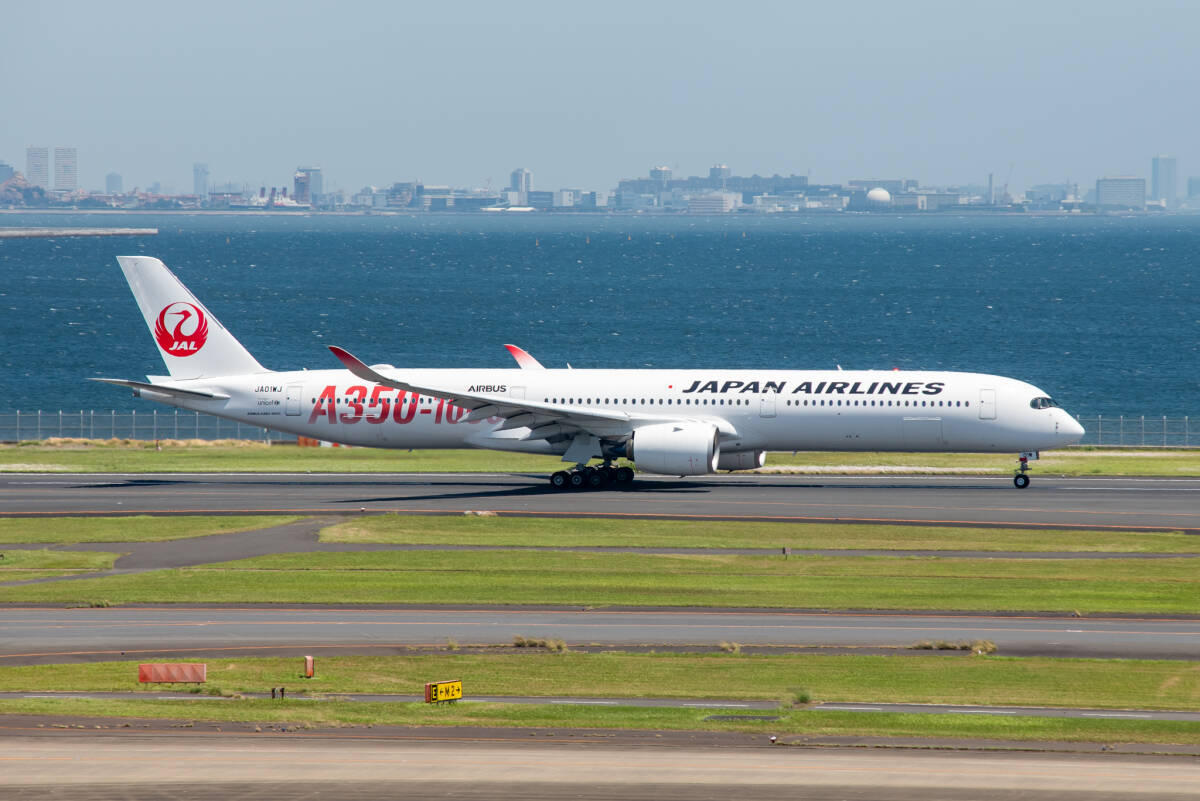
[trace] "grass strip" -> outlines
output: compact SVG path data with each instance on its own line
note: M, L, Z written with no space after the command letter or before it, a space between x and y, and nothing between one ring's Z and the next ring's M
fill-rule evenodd
M270 445L254 441L163 441L162 451L156 450L154 442L122 440L64 440L37 441L0 446L0 471L41 472L449 472L549 473L564 466L558 457L471 450L419 450L355 448L303 448L292 445ZM1001 475L1011 473L1015 465L1014 454L907 453L771 452L766 460L768 469L803 473L864 474L889 470L918 473L962 472ZM1035 472L1072 475L1111 475L1200 476L1200 449L1147 449L1080 448L1043 453Z
M959 738L1114 743L1151 743L1192 745L1200 743L1200 724L1190 722L962 715L920 715L888 713L787 710L779 721L708 720L715 710L557 705L521 705L462 703L438 707L422 704L389 704L334 702L324 704L287 700L112 701L87 699L0 699L0 714L71 715L111 718L155 718L216 722L283 723L311 727L386 726L482 726L762 732L787 736L833 735Z
M14 581L112 569L113 562L121 555L116 553L81 551L41 550L12 550L4 551L0 560L0 582Z
M483 517L426 517L389 514L359 518L324 529L319 536L322 542L518 546L757 548L908 550L978 550L982 551L1191 553L1200 552L1200 540L1177 532L1069 531L951 527L767 522L575 519Z
M267 603L440 603L827 608L1184 613L1200 612L1200 578L1194 559L973 559L925 557L801 557L714 555L644 555L514 551L462 552L426 551L282 554L207 566L0 589L0 602L124 603L237 602Z
M775 452L768 454L767 469L796 469L800 472L813 473L853 474L875 472L881 469L898 469L916 472L945 472L966 471L984 474L1008 474L1014 470L1014 456L1009 454L907 453L878 452L866 453L816 452ZM1082 447L1042 452L1040 461L1031 463L1035 476L1039 473L1076 476L1125 475L1130 476L1200 476L1200 449Z
M154 442L72 440L59 444L25 443L0 447L0 472L109 472L132 473L161 472L263 472L301 473L318 472L360 473L395 472L524 472L547 473L564 467L559 457L505 453L482 450L419 450L359 448L314 448L291 445L272 445L251 441L210 444L197 441L163 443L162 451L156 450Z
M788 706L802 694L821 702L958 704L1200 710L1200 667L1195 663L1165 660L1120 660L985 656L952 656L905 652L891 655L577 652L556 653L524 649L489 653L425 652L383 656L343 655L317 658L315 678L299 679L302 663L299 658L208 659L208 691L223 693L264 692L275 685L310 694L365 693L420 693L426 680L462 678L468 695L578 696L777 700ZM137 684L137 661L0 667L0 691L162 691Z
M60 544L102 542L151 542L262 529L290 523L302 519L297 516L261 516L191 516L169 517L136 516L128 517L74 517L33 519L23 518L0 518L0 543L49 543Z

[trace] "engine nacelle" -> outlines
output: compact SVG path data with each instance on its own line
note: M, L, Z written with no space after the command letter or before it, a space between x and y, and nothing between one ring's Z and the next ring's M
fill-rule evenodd
M717 463L717 470L747 470L760 468L765 465L765 451L761 450L720 453Z
M715 426L705 423L668 423L645 426L637 429L627 447L627 456L634 461L639 469L646 472L667 475L701 475L715 472L719 456L718 433Z

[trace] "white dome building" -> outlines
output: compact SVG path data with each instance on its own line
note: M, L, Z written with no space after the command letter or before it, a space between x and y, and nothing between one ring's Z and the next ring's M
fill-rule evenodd
M875 209L880 209L890 207L892 199L891 194L885 189L880 187L876 187L871 189L867 192L866 199L868 207Z

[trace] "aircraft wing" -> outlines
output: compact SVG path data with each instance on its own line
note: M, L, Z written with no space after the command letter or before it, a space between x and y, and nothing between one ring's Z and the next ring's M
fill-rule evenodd
M528 427L532 430L526 439L539 439L558 434L580 431L607 437L629 435L636 425L646 421L662 422L664 418L656 416L631 415L627 412L540 402L501 395L470 393L442 388L419 385L383 375L340 347L329 346L330 350L350 372L363 380L400 390L442 399L469 410L468 422L489 417L500 417L506 419L497 431Z

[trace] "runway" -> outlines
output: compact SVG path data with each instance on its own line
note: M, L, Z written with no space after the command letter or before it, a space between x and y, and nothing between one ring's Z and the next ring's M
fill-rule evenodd
M354 799L394 797L492 799L499 797L605 799L757 799L780 798L894 801L962 799L1041 801L1192 798L1200 780L1200 764L1191 758L1096 754L950 752L768 745L764 735L715 736L726 743L689 742L686 733L626 743L600 732L521 732L524 742L489 741L487 730L425 734L426 740L362 731L318 733L245 733L235 724L198 731L77 731L52 729L17 731L10 723L0 738L6 798L143 799L171 797L237 799L327 798Z
M560 491L552 489L541 475L485 474L311 474L9 474L0 477L0 515L250 513L260 512L316 514L374 512L459 514L468 511L494 511L502 514L577 517L594 516L699 519L872 522L1178 530L1200 534L1200 478L1054 478L1037 476L1028 490L1014 490L1010 478L921 476L833 477L754 475L638 479L633 490Z
M461 644L511 645L515 636L564 639L569 645L634 646L716 646L720 644L905 648L923 640L991 640L1003 655L1050 655L1068 657L1193 659L1200 650L1200 620L990 616L887 613L801 613L780 611L459 609L193 608L171 606L142 608L6 608L0 623L0 665L58 662L134 659L338 653L396 653L411 645L444 645L449 638Z
M883 712L905 714L939 714L1131 720L1144 720L1200 722L1200 711L1009 706L1004 707L963 704L848 703L825 702L808 705L807 710L819 711ZM776 721L781 707L778 702L757 700L621 697L472 695L457 703L465 705L476 703L493 703L527 705L558 705L653 708L669 708L713 710L714 717ZM112 691L42 691L36 692L0 691L0 700L59 699L81 698L103 700L166 700L184 703L199 700L236 700L229 696L200 696L152 689L138 692ZM312 696L294 692L287 695L288 699L315 702L329 701L373 703L421 703L424 697L418 694L352 693L339 692L330 696ZM265 700L273 697L268 693L238 692L240 698Z

